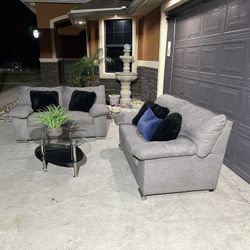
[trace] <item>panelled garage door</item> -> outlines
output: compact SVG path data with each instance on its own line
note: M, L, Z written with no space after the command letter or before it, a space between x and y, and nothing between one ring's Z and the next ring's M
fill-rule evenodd
M173 64L171 76L165 75L165 79L171 79L171 93L178 96L186 99L194 103L219 113L223 113L234 122L233 129L230 137L225 159L225 164L232 169L250 183L250 0L207 0L192 7L188 7L175 14L175 33L173 57Z

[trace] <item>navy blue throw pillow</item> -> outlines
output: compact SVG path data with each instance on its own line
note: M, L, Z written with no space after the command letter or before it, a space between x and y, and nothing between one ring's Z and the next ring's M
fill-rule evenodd
M150 140L152 136L155 132L158 126L161 124L162 120L162 119L157 118L154 114L151 108L148 108L144 114L142 116L139 121L137 125L137 128L141 134L142 134L145 139L145 140L150 141Z
M56 91L37 91L31 90L30 93L31 105L34 112L38 112L41 111L48 106L52 105L59 106L59 101L58 92Z
M151 141L167 141L176 139L180 131L181 127L182 120L182 116L178 113L173 113L169 115L168 115L157 128L155 132L152 136Z
M83 91L75 90L72 94L71 99L69 105L69 110L72 111L78 111L89 112L89 111L93 105L96 99L96 93L94 92Z

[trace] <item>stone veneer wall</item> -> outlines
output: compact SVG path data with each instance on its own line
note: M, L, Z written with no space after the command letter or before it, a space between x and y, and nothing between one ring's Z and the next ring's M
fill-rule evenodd
M145 101L149 100L154 102L157 96L157 87L158 69L156 69L145 67L138 67L137 71L138 73L138 79L134 82L132 83L131 87L131 91L132 93L131 98L141 99ZM120 92L121 86L119 82L114 79L99 79L97 84L104 85L105 85L106 97L107 101L108 99L108 95L111 94L120 94Z
M61 84L61 69L60 62L41 62L40 64L41 76L41 80L45 86L55 86Z
M138 76L137 84L140 86L141 90L140 92L141 98L143 101L151 100L149 101L155 101L157 97L157 85L158 73L158 69L151 68L145 67L139 67L137 68ZM133 92L133 87L132 90Z
M131 86L131 90L132 94L131 98L141 99L144 101L148 100L155 101L157 94L157 85L158 69L156 69L145 67L138 67L137 70L138 74L138 78ZM58 85L64 83L65 85L65 80L63 76L64 74L64 70L63 63L61 66L61 62L55 63L44 63L44 62L40 64L41 70L41 79L45 86L53 86ZM99 79L98 82L99 85L104 85L106 92L106 98L108 101L108 94L119 94L121 87L120 82L114 79Z

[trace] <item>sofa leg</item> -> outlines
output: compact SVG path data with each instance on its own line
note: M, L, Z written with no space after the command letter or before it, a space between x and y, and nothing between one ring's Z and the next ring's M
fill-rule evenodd
M209 189L209 192L214 192L215 189Z
M144 195L142 193L139 187L138 190L140 194L141 198L143 201L147 200L147 197Z

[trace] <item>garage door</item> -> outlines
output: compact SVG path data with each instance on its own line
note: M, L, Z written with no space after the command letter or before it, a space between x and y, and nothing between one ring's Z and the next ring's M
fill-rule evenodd
M173 57L172 72L166 72L165 79L165 91L171 86L170 90L172 94L186 99L194 103L219 113L223 113L234 122L233 128L225 158L225 164L232 169L250 183L250 0L209 0L195 5L195 7L187 7L175 13L174 18L175 29Z

